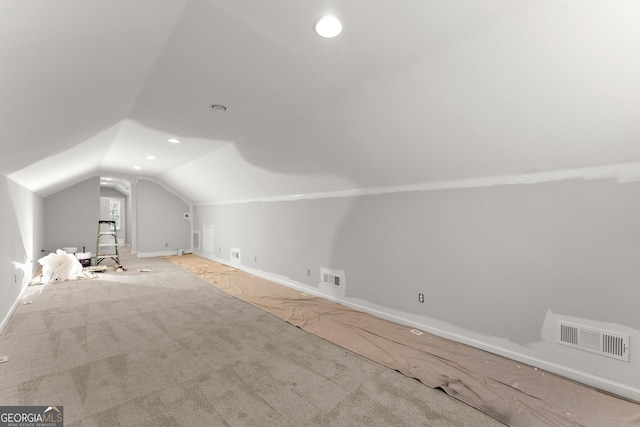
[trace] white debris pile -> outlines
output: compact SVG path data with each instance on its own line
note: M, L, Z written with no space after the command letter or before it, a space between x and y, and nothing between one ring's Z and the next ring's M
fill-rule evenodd
M71 280L80 277L84 277L82 270L83 269L82 265L73 254L69 254L59 248L56 253L52 253L38 260L38 262L42 267L42 281L46 283L54 281L58 281Z

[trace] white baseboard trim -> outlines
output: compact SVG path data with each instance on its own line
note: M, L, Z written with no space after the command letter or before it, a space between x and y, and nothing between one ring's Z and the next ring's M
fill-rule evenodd
M14 302L12 306L6 315L0 323L0 335L3 333L11 317L17 308L29 287L28 283L26 283Z
M206 252L194 251L195 254L222 264L241 270L258 277L275 282L302 292L330 300L371 315L400 324L416 328L436 336L471 346L525 364L547 371L572 380L640 403L640 390L622 383L591 374L562 365L522 353L480 340L471 336L449 331L419 322L360 303L356 303L347 299L339 298L333 295L328 295L312 287L294 282L285 277L241 265L231 264L229 260L223 259L213 256L208 256Z
M138 257L136 258L148 258L155 257L168 256L177 255L177 251L159 251L155 252L137 252L136 256Z

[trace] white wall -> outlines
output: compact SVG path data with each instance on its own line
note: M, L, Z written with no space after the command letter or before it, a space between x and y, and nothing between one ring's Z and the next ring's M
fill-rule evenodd
M569 181L522 185L505 185L483 188L417 192L285 202L258 202L196 207L194 229L201 231L204 224L215 225L215 254L204 255L229 260L229 248L241 248L243 265L326 294L325 288L318 288L320 267L346 270L346 293L330 295L379 314L420 325L439 334L533 364L640 401L640 346L640 319L637 315L640 269L640 183L619 184L612 180ZM554 344L552 321L559 316L592 322L632 335L631 363L627 363ZM418 293L425 293L425 303L418 303Z
M44 203L41 197L8 179L4 175L0 175L0 321L0 331L1 331L18 301L19 296L28 284L37 266L37 261L41 256L41 249L43 249Z
M159 254L167 252L176 253L177 249L191 250L191 220L183 218L184 213L191 213L191 207L177 196L154 182L143 180L138 180L135 190L137 219L136 231L137 235L137 248L138 256L143 256Z
M98 177L94 177L46 197L44 201L45 207L45 246L48 251L53 252L62 247L77 247L80 252L84 246L87 252L95 252L96 240L100 208L100 186Z

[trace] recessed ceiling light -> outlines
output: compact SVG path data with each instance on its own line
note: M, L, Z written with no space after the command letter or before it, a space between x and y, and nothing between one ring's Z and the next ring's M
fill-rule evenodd
M153 155L149 155L145 157L147 158L145 159L152 160L156 160L156 157Z
M181 141L175 138L171 138L167 140L169 141L168 142L176 144L179 144L180 142Z
M324 16L316 21L314 25L314 29L317 34L322 37L327 38L331 38L336 36L340 34L342 30L342 24L336 17L332 16Z
M217 112L225 112L227 111L227 107L223 105L217 104L211 104L210 107L213 110Z
M137 166L133 166L133 169L137 170L141 170L142 168L141 166L135 165Z

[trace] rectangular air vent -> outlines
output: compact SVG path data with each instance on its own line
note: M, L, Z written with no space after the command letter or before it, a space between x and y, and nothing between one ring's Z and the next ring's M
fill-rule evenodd
M193 248L196 249L200 249L200 235L199 231L193 231Z
M323 282L327 284L331 284L336 286L340 286L340 277L338 276L332 275L334 274L325 273L323 276Z
M238 248L231 248L230 251L230 258L231 264L236 265L240 265L241 263L241 250Z
M327 268L321 267L321 282L324 284L330 285L341 288L345 286L345 275L344 270L334 270Z
M558 321L556 331L556 343L576 348L627 362L629 361L630 341L629 335L611 332L602 330L588 326L575 324L562 321Z

